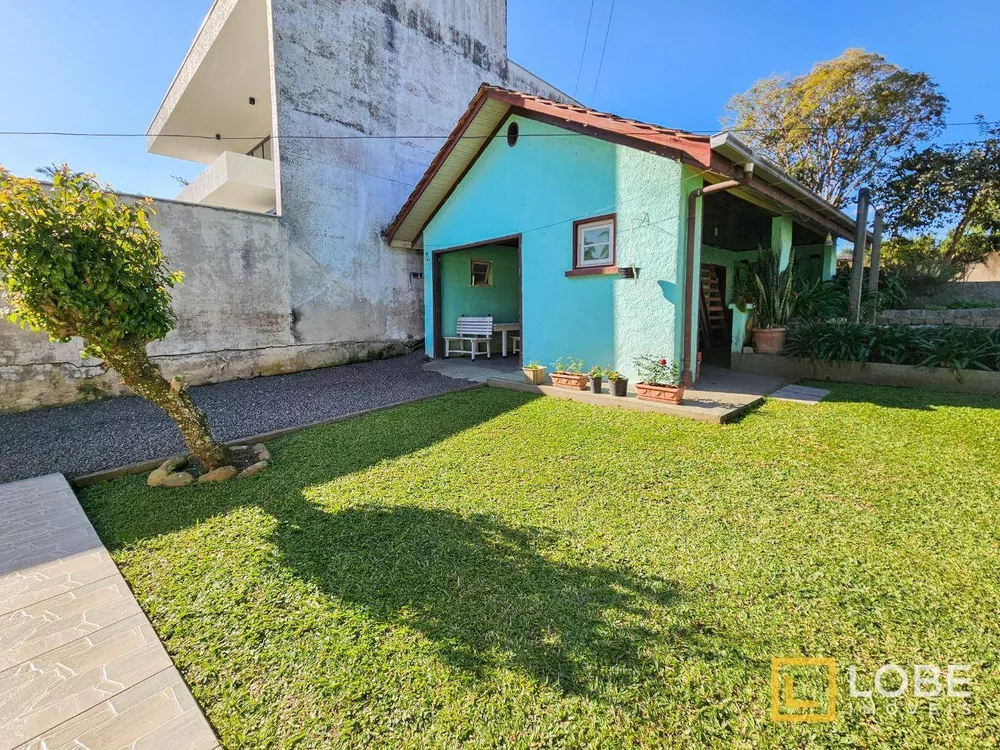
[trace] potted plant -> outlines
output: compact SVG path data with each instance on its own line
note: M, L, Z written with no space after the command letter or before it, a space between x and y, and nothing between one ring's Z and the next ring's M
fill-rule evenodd
M681 402L685 389L682 385L677 364L664 358L655 357L651 355L645 355L636 359L636 364L641 380L636 385L637 396L641 400L672 403L676 404Z
M589 372L591 383L592 392L596 394L602 393L602 382L605 372L605 370L598 366L594 366Z
M614 396L619 397L623 397L627 396L628 378L622 375L617 371L609 369L606 373L606 377L611 385L611 389Z
M781 260L780 252L770 248L760 248L757 262L752 267L754 286L754 313L755 319L754 348L757 353L774 354L780 353L784 346L787 322L791 318L794 307L793 280L794 250L785 269L780 269Z
M584 362L579 359L568 357L558 359L553 365L554 371L551 376L553 384L560 387L582 390L586 390L588 378L583 372Z
M546 367L536 360L528 363L522 369L526 382L535 385L540 385L544 383L546 372Z

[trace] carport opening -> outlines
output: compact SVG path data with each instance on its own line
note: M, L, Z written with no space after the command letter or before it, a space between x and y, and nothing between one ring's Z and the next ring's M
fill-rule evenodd
M442 358L445 352L444 337L456 337L459 317L493 317L494 329L491 345L492 359L500 359L503 355L505 330L506 336L507 361L519 363L523 332L521 328L521 276L520 237L512 237L466 246L441 250L434 253L435 358ZM483 355L477 355L476 362L489 360Z

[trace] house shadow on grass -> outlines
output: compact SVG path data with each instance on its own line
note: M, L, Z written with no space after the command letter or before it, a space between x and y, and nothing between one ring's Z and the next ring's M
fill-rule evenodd
M331 513L306 502L287 511L274 538L286 564L332 599L358 606L374 619L415 629L436 643L438 657L450 666L481 679L497 668L512 668L566 693L590 695L599 683L619 680L630 682L651 678L654 666L642 660L643 644L654 636L645 626L655 611L669 606L676 598L676 586L668 580L642 577L608 567L559 563L536 551L555 542L553 533L535 528L512 528L482 514L466 517L452 512L411 507L362 507Z
M258 507L276 522L271 538L283 566L322 592L331 608L343 603L363 610L376 621L413 629L430 640L443 664L480 679L496 670L511 669L572 695L603 695L608 684L652 680L656 665L644 657L644 645L665 635L650 633L650 625L663 622L677 595L674 582L635 574L623 568L559 560L562 534L533 527L507 525L492 517L405 504L405 497L331 510L309 500L318 485L421 450L539 398L503 390L490 389L448 396L296 434L275 443L273 467L258 477L229 484L169 491L146 488L140 476L83 491L82 499L105 544L113 550L186 529L241 508Z

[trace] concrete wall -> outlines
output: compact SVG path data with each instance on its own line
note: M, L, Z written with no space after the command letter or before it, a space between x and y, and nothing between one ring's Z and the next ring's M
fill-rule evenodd
M634 358L645 353L679 359L679 239L681 235L681 166L678 162L592 138L531 137L561 132L554 127L516 116L522 137L512 149L503 138L493 141L424 231L426 347L429 355L433 353L432 254L435 250L517 234L522 234L522 348L524 361L539 360L547 364L566 356L582 358L588 367L609 365L635 378ZM617 265L639 267L639 276L635 280L609 276L566 277L572 266L574 220L617 212Z
M149 349L169 375L186 373L193 384L299 370L395 352L418 345L423 332L423 291L420 253L391 250L380 237L483 81L563 100L567 97L506 59L506 2L497 0L267 0L273 76L272 134L278 173L278 218L167 201L158 203L155 221L172 267L186 271L186 282L176 293L177 330ZM78 344L58 345L5 324L0 325L0 412L122 393L113 376L103 374L97 361L80 362ZM434 136L442 138L369 139L352 136ZM281 139L282 133L320 138Z
M402 341L419 339L423 330L423 291L420 253L389 249L381 236L483 81L565 98L506 59L506 4L501 0L450 0L343 2L336 0L271 0L277 89L281 223L295 252L290 255L291 300L295 317L292 334L299 343L381 338ZM282 133L342 137L336 140L306 139L279 140ZM442 137L375 140L352 136L438 136Z
M185 272L185 282L173 291L177 325L164 341L154 342L148 350L167 376L182 375L193 385L288 372L368 357L386 351L406 351L402 345L382 339L354 342L348 346L297 345L294 338L289 279L290 255L277 217L157 200L151 223L158 230L170 268ZM45 334L30 333L5 323L0 326L0 411L15 411L127 393L112 373L105 373L99 360L80 360L81 342L51 343Z

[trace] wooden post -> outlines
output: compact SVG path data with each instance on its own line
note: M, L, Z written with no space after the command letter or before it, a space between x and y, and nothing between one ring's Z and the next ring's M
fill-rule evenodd
M869 293L873 299L871 318L872 323L877 322L878 311L876 302L879 285L880 265L880 251L884 217L884 212L883 208L877 208L875 214L869 274Z
M867 219L869 203L869 188L861 188L858 193L856 226L851 274L848 316L848 323L859 323L860 319L865 253L867 242Z

